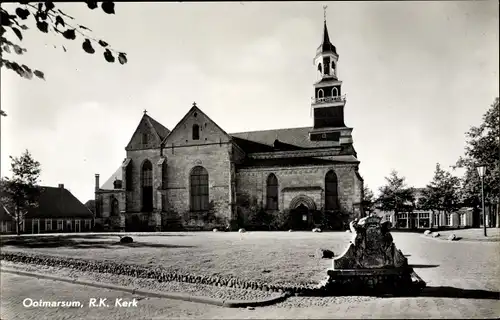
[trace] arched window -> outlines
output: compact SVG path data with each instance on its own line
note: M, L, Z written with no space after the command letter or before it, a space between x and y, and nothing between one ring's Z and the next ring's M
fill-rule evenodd
M332 97L336 97L340 94L338 94L338 90L337 87L333 87L332 90Z
M199 132L200 130L198 125L196 124L195 123L192 127L192 139L195 140L199 140Z
M141 175L142 199L142 211L147 212L151 212L153 208L153 175L152 164L149 160L145 160L142 166Z
M119 204L117 199L115 198L113 198L111 202L111 209L110 216L118 216L119 212Z
M338 198L338 183L337 176L333 170L329 170L331 171L328 171L325 177L325 210L337 210L339 209Z
M193 168L190 175L190 200L191 211L205 211L209 210L209 178L207 170L200 166L198 166Z
M278 205L278 181L275 175L271 173L268 177L267 180L266 197L267 201L266 202L268 211L269 210L278 210L279 206Z
M317 98L322 98L324 97L324 93L323 89L319 89L317 94Z
M162 189L166 189L167 187L167 182L168 184L167 177L167 163L166 159L164 159L162 165L161 169L162 171Z

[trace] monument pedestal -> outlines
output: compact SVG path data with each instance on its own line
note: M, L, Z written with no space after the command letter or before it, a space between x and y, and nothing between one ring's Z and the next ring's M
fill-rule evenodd
M350 227L355 236L346 250L340 257L333 260L333 268L326 271L328 276L317 288L317 292L327 295L376 295L385 294L402 295L415 294L425 287L425 283L408 264L407 260L401 251L396 248L388 227L390 222L380 223L380 218L376 216L370 216L350 223Z
M399 267L401 268L381 269L353 269L335 270L331 269L327 271L328 278L322 285L320 289L326 294L333 295L380 295L387 294L402 295L415 294L425 287L425 282L422 281L410 267Z

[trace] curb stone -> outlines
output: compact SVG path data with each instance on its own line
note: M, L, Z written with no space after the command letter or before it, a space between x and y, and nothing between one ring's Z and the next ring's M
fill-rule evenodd
M258 307L271 305L286 300L290 295L287 293L281 294L280 296L261 300L223 300L206 297L186 295L186 294L158 292L114 285L110 284L79 280L76 278L69 278L47 275L39 273L29 272L19 270L15 270L2 267L0 271L24 276L34 277L38 279L45 279L70 283L74 284L83 285L125 292L138 295L157 298L162 298L213 305L230 308Z
M449 243L488 243L497 244L497 246L500 242L500 240L473 240L461 238L458 240L451 241L444 237L437 237L435 238L431 236L427 236L423 234L420 236L426 239L429 239L442 242Z

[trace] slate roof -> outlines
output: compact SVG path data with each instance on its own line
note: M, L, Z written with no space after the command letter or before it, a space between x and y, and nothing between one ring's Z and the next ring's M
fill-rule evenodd
M267 151L273 151L274 142L277 140L282 143L305 149L312 148L322 148L335 146L339 146L339 143L326 141L311 141L309 138L309 132L314 128L310 127L301 127L297 128L291 128L268 130L246 132L234 133L230 133L231 137L238 138L234 140L244 151L246 146L251 146L251 149L257 148L259 144L263 147L269 147ZM248 151L251 152L266 152L267 150L263 150L261 151Z
M161 139L163 141L170 132L170 130L154 119L148 115L147 114L144 116L148 117L151 124L155 131L157 132Z
M122 180L122 166L120 165L113 175L111 175L105 183L101 185L100 189L107 190L114 190L114 186L115 176L117 180Z
M308 149L321 148L340 147L340 142L324 141L311 141L309 137L309 133L314 127L300 127L296 128L289 128L230 133L228 134L238 146L247 153L299 150ZM204 113L197 106L193 106L186 114L182 120L178 122L177 126L171 131L145 113L143 117L147 118L164 143L167 136L180 125L187 116L194 110ZM103 190L114 190L114 183L115 179L122 180L122 168L120 165L115 172L99 188ZM245 166L251 166L253 163L256 166L268 166L269 164L261 160L256 160L248 161L248 158L245 162ZM316 163L310 158L294 159L292 165L300 163L306 164L311 164ZM289 165L292 159L283 159L282 165ZM354 156L344 160L350 162L357 161ZM323 164L328 160L313 160L319 161ZM328 38L328 32L325 25L326 38ZM226 133L223 129L219 127L222 132ZM206 114L203 115L210 119ZM330 161L327 163L334 163Z
M132 140L133 140L136 134L140 129L141 124L145 121L150 124L154 132L157 133L160 139L160 143L170 132L170 130L154 119L150 116L145 113L144 113L132 136L127 144L126 149L130 148L132 144Z
M86 206L91 212L95 214L95 201L94 199L90 199L92 200L88 200L85 204L85 208Z
M26 219L37 218L84 218L91 219L93 216L92 212L68 190L64 188L54 187L48 187L40 186L41 192L39 200L39 207L30 209L24 218ZM12 220L10 216L5 211L5 207L0 206L0 220Z

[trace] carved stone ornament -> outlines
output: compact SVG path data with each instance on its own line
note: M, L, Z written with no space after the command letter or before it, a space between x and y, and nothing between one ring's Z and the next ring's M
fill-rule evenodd
M407 266L407 260L402 253L398 250L393 242L393 238L389 231L390 222L388 221L381 223L381 218L375 215L356 220L349 224L353 237L349 246L345 253L340 257L334 260L334 269L362 269L385 268L395 268Z

